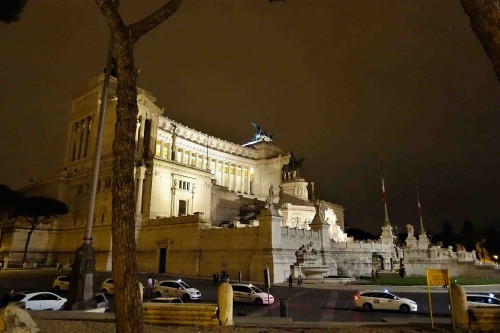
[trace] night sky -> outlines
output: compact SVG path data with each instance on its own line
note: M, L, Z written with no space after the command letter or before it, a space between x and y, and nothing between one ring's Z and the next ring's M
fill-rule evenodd
M136 66L140 69L139 86L157 95L157 105L165 110L165 115L192 128L241 145L254 136L252 121L273 134L275 144L305 159L303 176L315 183L317 197L344 205L347 225L378 233L383 222L383 209L381 204L380 153L383 157L389 217L402 231L409 222L419 231L414 180L418 178L425 228L440 232L443 220L450 220L455 231L460 231L464 220L471 219L477 229L492 223L499 225L500 181L500 87L488 58L470 27L469 20L458 0L379 1L373 0L290 0L270 3L266 0L186 0L175 15L140 40L136 46ZM17 23L0 24L0 113L0 182L17 189L35 179L53 175L62 168L72 92L104 69L109 30L93 0L30 0ZM160 6L161 0L121 0L121 10L127 24L136 21Z

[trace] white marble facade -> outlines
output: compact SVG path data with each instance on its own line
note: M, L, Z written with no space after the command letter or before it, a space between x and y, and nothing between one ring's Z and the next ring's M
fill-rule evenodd
M293 161L303 163L273 143L271 138L260 132L247 144L235 144L198 131L168 118L164 109L157 107L153 94L138 88L139 115L137 120L135 160L136 222L137 257L140 270L153 272L208 276L222 269L234 274L241 272L246 279L262 280L262 267L269 264L274 282L284 281L297 265L296 251L308 244L321 251L322 256L315 259L317 264L328 268L329 275L337 275L340 268L346 274L362 276L371 274L373 255L390 257L393 246L391 241L368 246L354 242L344 234L343 207L321 200L311 199L315 194L308 191L308 181L300 178L299 169L282 169ZM60 174L37 181L22 190L28 195L41 194L57 198L67 203L70 209L69 214L56 219L48 226L37 231L30 245L28 259L46 265L70 261L84 234L97 132L103 76L99 75L75 92L69 117L68 136L63 168ZM93 238L97 270L112 270L111 215L112 147L114 131L116 99L113 93L117 83L112 79L106 116L93 228ZM1 254L12 262L18 261L23 252L18 245L23 236L22 229L18 222L18 229L14 228L11 232L2 231ZM240 220L242 206L261 213L247 222ZM274 187L276 195L269 199L270 187ZM270 210L264 208L266 200L273 203Z

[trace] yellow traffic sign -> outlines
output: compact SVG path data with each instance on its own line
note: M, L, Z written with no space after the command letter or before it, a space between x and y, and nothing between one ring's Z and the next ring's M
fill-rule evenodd
M448 270L446 269L427 269L427 284L430 286L449 286L449 281Z

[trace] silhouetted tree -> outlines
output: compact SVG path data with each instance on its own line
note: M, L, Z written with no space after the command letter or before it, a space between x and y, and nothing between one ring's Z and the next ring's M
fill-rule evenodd
M461 242L470 252L473 248L475 243L475 238L473 224L470 220L464 220L464 222L462 228L462 234L460 238Z
M367 231L362 230L357 228L352 228L350 227L345 229L345 231L349 237L353 237L356 240L373 240L379 238Z
M499 228L492 224L490 224L486 230L484 237L485 239L486 246L490 251L491 253L499 255L500 249L500 244L499 239L500 237L498 229Z
M443 234L448 235L452 235L453 232L452 227L450 221L447 220L443 222L442 231Z
M68 208L66 204L56 199L42 196L37 196L33 197L25 198L22 203L18 208L15 213L16 216L24 217L24 218L30 225L27 237L25 244L22 262L24 265L26 258L29 244L33 231L43 223L49 223L50 219L59 215L64 215L68 213Z
M23 196L17 192L11 189L7 185L0 184L0 221L4 222L4 220L7 220L13 217L23 198Z
M491 61L498 80L500 81L500 5L498 0L461 0L462 5L471 20L471 26L481 43Z
M0 21L7 23L18 21L20 18L20 14L23 10L28 0L0 0Z

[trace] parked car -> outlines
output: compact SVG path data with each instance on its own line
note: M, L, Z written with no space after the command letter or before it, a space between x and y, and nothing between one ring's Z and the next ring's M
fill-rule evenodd
M354 306L357 308L361 308L366 311L377 310L396 310L405 313L413 312L417 311L417 303L412 300L406 298L402 298L388 292L387 290L383 291L376 290L374 291L359 291L354 297Z
M500 306L500 299L496 298L493 294L484 295L486 294L467 294L466 297L468 306Z
M114 295L114 289L113 278L107 278L102 282L99 291L100 289L100 292L105 294L106 295ZM140 281L139 283L139 287L142 292L141 296L144 292L144 287L142 283Z
M114 293L114 291L113 278L107 278L101 283L100 292L101 292L107 295L113 295Z
M60 310L63 306L66 303L67 299L50 292L18 292L11 297L11 302L16 304L22 308L28 310Z
M52 284L52 289L54 292L67 291L68 291L70 282L70 277L65 275L61 276L59 276L55 278Z
M254 303L258 305L267 304L274 304L274 296L270 294L266 293L262 291L257 287L251 284L232 284L233 294L233 301L239 302Z
M154 298L148 301L147 303L183 303L183 302L180 298L174 297L156 297L158 298Z
M160 281L154 290L154 294L153 294L155 298L162 297L176 297L181 298L184 303L190 300L199 300L201 297L201 292L191 286L185 282L179 279L180 280L166 280Z
M94 299L96 303L96 308L92 309L84 310L87 312L107 313L111 312L110 311L109 305L109 301L104 293L96 293L94 297Z

